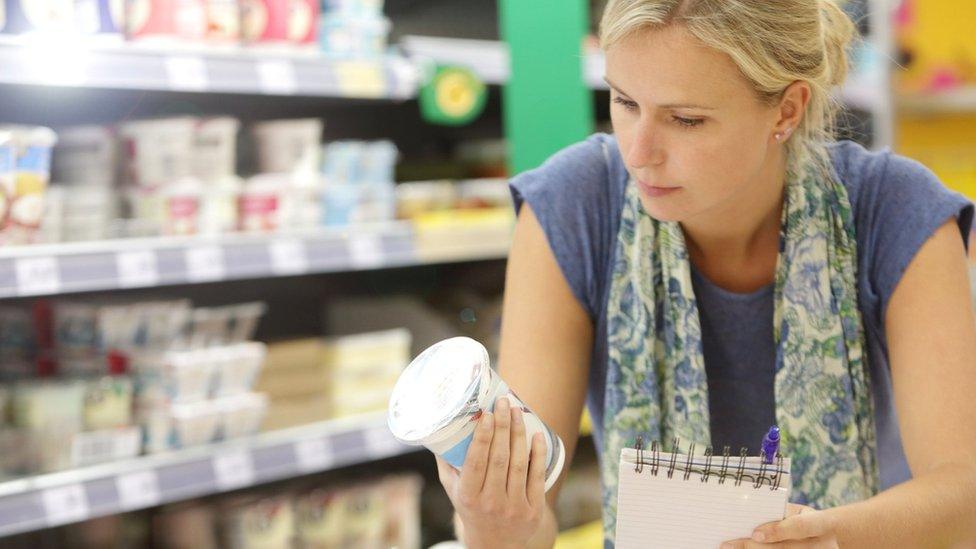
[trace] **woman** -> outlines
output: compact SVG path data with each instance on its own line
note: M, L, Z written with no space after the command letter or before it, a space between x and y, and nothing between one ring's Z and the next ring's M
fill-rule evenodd
M976 540L976 367L976 332L966 272L965 249L974 209L918 163L886 152L872 153L851 142L830 142L833 112L829 92L846 77L846 51L856 32L849 18L829 0L610 0L601 25L615 136L596 135L557 154L540 168L516 177L511 184L520 211L508 268L500 360L501 376L563 438L570 456L576 446L579 417L585 400L593 417L602 470L606 546L613 546L618 457L638 436L757 450L767 427L777 423L784 433L782 451L792 457L794 479L787 519L756 528L751 540L729 540L729 547L943 547ZM521 416L501 403L484 418L460 473L439 461L440 476L458 512L460 535L469 547L549 547L557 534L552 506L559 489L542 494L539 440L525 449Z

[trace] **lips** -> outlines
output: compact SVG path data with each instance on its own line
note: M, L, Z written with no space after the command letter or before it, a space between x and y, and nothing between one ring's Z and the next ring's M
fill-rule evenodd
M637 179L637 185L642 194L651 197L660 197L669 195L679 191L682 187L663 187L651 185Z

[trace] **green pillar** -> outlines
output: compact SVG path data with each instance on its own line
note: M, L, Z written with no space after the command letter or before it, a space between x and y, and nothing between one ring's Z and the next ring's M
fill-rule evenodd
M500 32L511 50L511 77L504 90L503 101L505 132L509 147L509 166L512 174L536 167L553 153L566 146L584 139L592 132L594 115L592 93L584 81L582 55L582 41L588 30L588 0L499 0Z

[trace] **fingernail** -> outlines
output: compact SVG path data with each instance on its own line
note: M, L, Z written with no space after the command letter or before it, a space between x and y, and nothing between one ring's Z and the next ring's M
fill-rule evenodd
M757 530L753 533L752 538L754 541L759 542L763 542L766 538L765 534L762 532Z
M520 425L523 421L523 413L520 407L517 406L512 408L512 414L513 420Z

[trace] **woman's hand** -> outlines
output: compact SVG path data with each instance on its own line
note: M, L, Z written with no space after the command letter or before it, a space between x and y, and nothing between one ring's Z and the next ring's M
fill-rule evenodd
M772 547L831 549L838 547L833 514L801 505L788 504L786 516L783 520L765 524L756 528L751 539L734 540L723 544L722 549L748 549Z
M537 433L531 443L531 451L527 448L525 426L521 409L511 407L509 399L503 397L496 402L494 414L486 411L480 419L460 472L438 457L437 461L440 480L453 504L463 525L463 533L458 532L468 549L510 547L524 547L540 527L545 508L545 442L541 433Z

